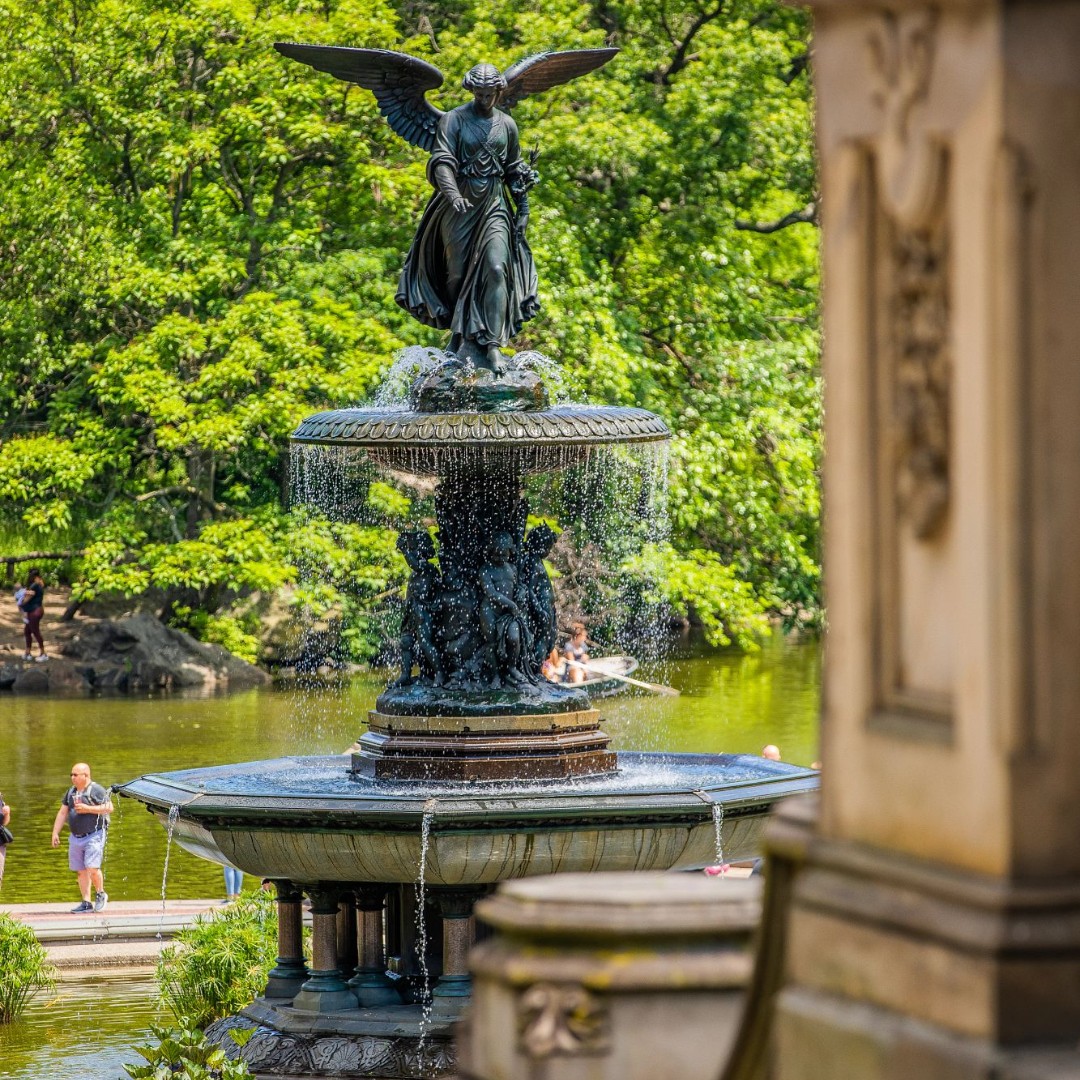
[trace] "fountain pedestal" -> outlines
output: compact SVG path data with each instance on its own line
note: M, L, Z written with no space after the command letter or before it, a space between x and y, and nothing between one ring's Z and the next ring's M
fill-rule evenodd
M407 716L371 711L368 731L359 739L360 751L352 756L353 773L389 779L422 780L433 778L461 781L546 780L611 773L616 765L615 754L607 749L610 738L599 730L600 719L597 710L574 708L570 711L520 715ZM580 705L576 698L569 701L572 706Z

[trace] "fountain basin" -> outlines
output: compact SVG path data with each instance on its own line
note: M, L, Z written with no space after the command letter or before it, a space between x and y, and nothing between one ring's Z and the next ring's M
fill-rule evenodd
M666 424L651 412L631 407L563 406L544 410L512 413L471 412L427 413L381 408L347 408L323 412L306 418L289 438L294 445L329 445L364 449L372 460L386 468L423 476L438 476L445 472L451 459L458 470L513 471L519 475L562 469L587 459L593 452L614 444L665 443L671 436Z
M143 803L166 825L173 807L172 839L194 855L235 866L249 874L307 884L342 882L408 883L417 880L424 833L429 837L424 879L431 886L473 886L544 873L693 869L718 862L716 824L721 818L723 858L731 862L756 856L766 816L779 799L817 789L819 777L815 771L745 755L626 753L619 753L617 773L556 783L468 784L385 782L350 772L342 756L285 758L143 776L119 787L119 793Z

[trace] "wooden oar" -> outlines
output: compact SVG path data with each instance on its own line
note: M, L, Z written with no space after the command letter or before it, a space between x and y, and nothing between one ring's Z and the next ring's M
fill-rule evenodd
M567 658L566 662L570 665L601 678L610 678L657 693L672 696L679 696L680 692L678 689L660 684L654 684L616 673L607 669L593 667Z

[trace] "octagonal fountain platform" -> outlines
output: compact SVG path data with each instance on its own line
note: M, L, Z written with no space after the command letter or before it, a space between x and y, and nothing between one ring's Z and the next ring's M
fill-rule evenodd
M235 866L252 875L314 885L327 882L415 883L424 859L424 880L428 886L482 886L513 878L558 872L689 869L756 856L766 815L778 799L816 789L819 775L811 770L746 755L667 754L622 752L614 774L554 783L446 784L435 781L415 784L381 781L351 772L347 757L285 758L146 775L122 786L119 791L142 802L171 830L174 841L197 856Z

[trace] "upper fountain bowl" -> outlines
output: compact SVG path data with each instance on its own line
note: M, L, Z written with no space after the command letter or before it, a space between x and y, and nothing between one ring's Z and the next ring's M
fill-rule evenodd
M598 448L616 444L644 444L665 442L672 436L664 421L650 412L638 408L582 406L564 406L525 412L481 413L466 412L428 413L379 408L346 408L319 413L306 418L291 436L293 444L352 447L364 450L380 466L418 475L437 476L444 472L448 458L452 458L457 468L536 473L556 470L583 462Z

